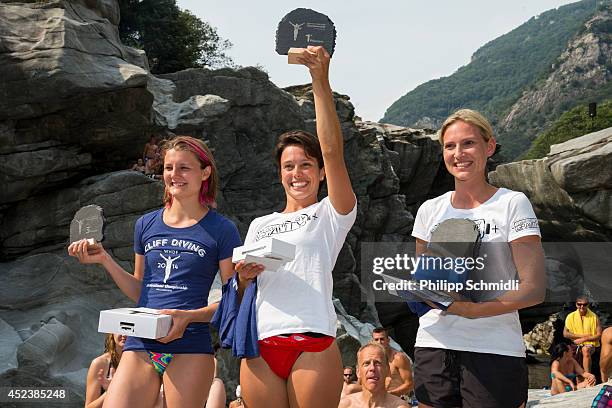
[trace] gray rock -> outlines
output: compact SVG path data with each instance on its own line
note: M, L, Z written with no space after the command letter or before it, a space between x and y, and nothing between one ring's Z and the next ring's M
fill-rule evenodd
M599 384L594 387L582 389L571 392L550 396L550 390L529 390L528 397L528 403L526 404L526 408L548 407L561 408L590 407L595 397L604 385L612 385L612 383L609 382L604 384Z
M22 340L18 333L14 329L14 328L0 318L0 375L10 369L17 368L17 360L16 353L17 347L21 344Z
M609 164L612 152L612 127L579 137L558 145L553 145L548 156L537 160L528 160L497 166L496 170L488 174L493 184L524 192L533 204L539 219L545 238L552 237L556 240L580 241L584 240L603 241L612 239L611 214L612 168Z
M68 245L69 224L74 214L80 207L90 204L95 204L102 207L106 218L105 237L104 245L109 248L132 245L134 221L143 213L161 206L163 187L161 183L150 179L137 172L129 171L121 171L85 179L74 187L70 187L57 192L30 199L8 210L4 219L0 220L0 238L3 252L10 255L23 254L30 252L36 252L50 243L61 245Z
M118 17L118 4L112 0L98 3L99 8L89 8L82 2L53 1L44 3L1 3L0 8L0 17L4 23L0 28L4 51L0 56L0 75L5 79L0 85L0 95L11 95L12 98L0 98L0 117L20 118L38 116L59 110L74 96L85 93L98 93L125 87L143 86L146 81L146 71L142 67L134 65L128 61L132 55L120 42L117 29Z

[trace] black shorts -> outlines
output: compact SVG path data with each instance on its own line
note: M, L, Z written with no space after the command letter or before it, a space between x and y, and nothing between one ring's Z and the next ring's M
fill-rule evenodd
M416 347L415 352L414 377L415 381L415 393L418 401L436 408L462 407L467 408L516 408L527 401L528 379L528 373L525 358L493 354L430 348Z

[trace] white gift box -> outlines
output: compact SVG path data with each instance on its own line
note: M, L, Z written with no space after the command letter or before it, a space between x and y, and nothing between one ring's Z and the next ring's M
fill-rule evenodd
M276 271L284 264L295 259L295 245L283 241L275 238L266 238L254 243L235 248L233 252L232 262L237 263L243 260L247 263L257 263L264 266L265 270Z
M170 329L172 322L172 317L168 315L159 314L159 310L147 308L120 308L118 309L104 310L100 312L99 324L98 331L105 333L114 333L143 338L156 339L166 336Z

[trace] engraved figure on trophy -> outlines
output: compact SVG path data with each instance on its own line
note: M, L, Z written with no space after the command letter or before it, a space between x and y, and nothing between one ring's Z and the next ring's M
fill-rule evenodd
M281 55L288 55L288 64L298 64L297 57L301 49L307 48L310 45L323 46L331 56L334 52L336 36L336 31L333 22L325 15L310 9L298 8L285 15L278 25L276 36L276 52Z
M295 24L291 22L289 22L293 27L294 28L293 35L293 40L297 42L297 38L299 31L304 24L304 23L299 24Z
M89 248L95 248L99 242L103 241L103 233L104 221L102 208L96 205L90 205L83 207L76 212L70 226L70 242L75 242L83 239L87 240Z

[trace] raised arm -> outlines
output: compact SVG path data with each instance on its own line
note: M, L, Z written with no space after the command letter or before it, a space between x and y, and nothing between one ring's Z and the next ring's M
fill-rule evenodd
M322 152L327 183L329 198L336 211L341 214L347 214L354 208L356 200L347 171L344 159L344 146L342 134L329 81L329 74L330 54L322 47L314 47L310 46L304 50L299 58L300 62L309 68L312 80L316 117L316 129Z

